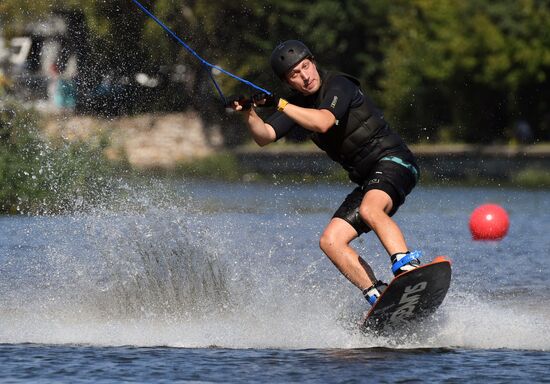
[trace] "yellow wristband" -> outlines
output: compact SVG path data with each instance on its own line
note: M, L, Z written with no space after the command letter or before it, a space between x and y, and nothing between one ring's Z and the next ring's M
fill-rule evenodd
M277 110L281 112L283 111L285 107L289 104L288 101L282 98L280 98L278 103Z

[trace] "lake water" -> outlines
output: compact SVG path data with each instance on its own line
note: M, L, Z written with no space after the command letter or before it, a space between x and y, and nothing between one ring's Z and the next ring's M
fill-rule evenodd
M146 185L118 185L112 199L82 212L52 217L21 216L0 218L0 381L5 382L312 382L550 382L550 278L546 270L550 248L550 190L530 191L500 188L417 188L396 216L412 249L422 249L427 260L443 253L453 260L453 281L448 295L439 311L406 337L384 338L359 332L358 324L368 308L359 291L344 279L317 247L319 234L352 186L325 184L240 184L152 181ZM468 229L468 217L476 206L488 202L499 203L510 213L510 234L500 242L473 242ZM369 261L382 280L390 280L389 259L372 233L354 242L361 255Z

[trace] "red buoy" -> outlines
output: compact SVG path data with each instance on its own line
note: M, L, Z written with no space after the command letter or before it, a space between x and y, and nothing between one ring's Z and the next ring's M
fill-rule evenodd
M469 225L472 236L474 240L500 240L507 234L509 227L509 218L507 212L500 206L496 204L485 204L476 208L471 214Z

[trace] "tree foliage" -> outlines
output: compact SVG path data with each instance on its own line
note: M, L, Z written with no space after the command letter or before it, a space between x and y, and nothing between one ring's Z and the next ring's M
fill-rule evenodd
M76 143L61 142L53 143L43 139L39 129L38 116L32 111L22 107L19 103L10 100L0 105L0 214L9 213L58 213L77 209L82 210L99 203L111 191L110 176L115 171L102 155L102 148Z
M280 41L292 38L301 39L309 45L321 66L347 72L360 78L365 88L385 109L387 117L398 130L413 141L454 140L473 142L490 142L501 139L517 119L525 119L531 124L537 139L549 139L550 112L547 101L550 97L550 0L465 0L460 2L449 0L321 0L302 2L292 0L235 2L226 0L208 1L143 0L144 5L150 9L204 58L269 89L282 89L271 73L268 61L271 50ZM85 14L90 30L98 71L115 70L124 73L155 70L161 66L183 64L192 74L183 93L197 110L206 110L211 118L216 95L199 62L180 46L167 37L164 31L148 18L129 0L113 0L101 2L90 0L39 0L21 5L21 0L3 0L0 7L5 33L16 33L17 28L56 9L81 9ZM225 93L252 92L228 77L218 76Z
M535 127L539 124L539 137L548 136L541 123L548 111L548 101L550 86L550 3L546 1L524 0L455 2L450 0L429 1L425 0L403 0L395 3L389 18L391 28L395 33L389 41L385 54L384 66L386 75L382 80L385 104L391 112L410 121L416 121L432 132L441 125L455 126L454 138L469 141L492 141L501 136L505 126L520 118L529 120ZM410 100L406 104L399 100Z

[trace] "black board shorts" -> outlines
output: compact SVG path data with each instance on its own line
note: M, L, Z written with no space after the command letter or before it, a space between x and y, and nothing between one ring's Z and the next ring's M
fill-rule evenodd
M412 190L417 183L419 172L417 166L407 163L396 157L387 157L382 159L374 165L366 181L361 185L357 187L346 197L344 201L334 214L332 218L340 218L352 225L359 235L371 231L371 229L361 218L359 214L359 208L366 193L370 190L381 190L387 193L392 200L393 204L388 216L393 216L404 202L406 197Z

